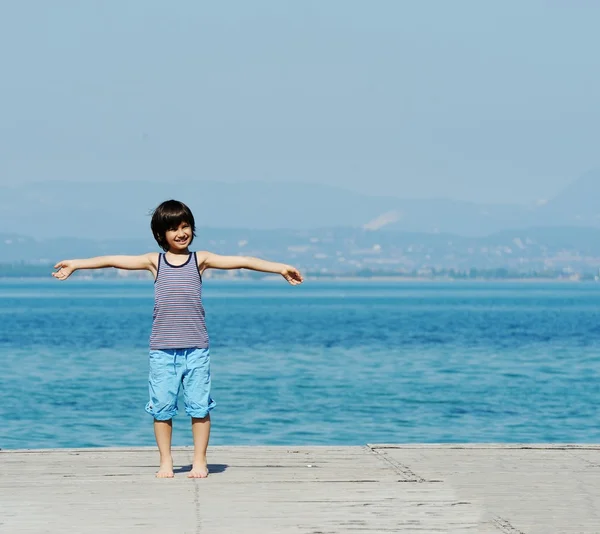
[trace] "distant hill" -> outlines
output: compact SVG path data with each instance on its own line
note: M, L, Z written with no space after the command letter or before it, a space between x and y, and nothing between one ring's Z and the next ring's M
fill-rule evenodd
M553 225L570 225L600 227L600 170L588 172L572 183L559 194L537 210L538 223Z
M176 198L185 201L193 209L199 226L223 228L273 229L284 228L301 230L329 227L384 229L407 232L448 233L472 237L479 237L514 228L565 226L582 226L600 228L600 210L596 207L600 192L600 171L593 171L575 181L556 197L538 205L483 205L446 199L407 199L364 195L339 188L316 184L245 182L234 184L210 181L164 184L127 181L110 184L80 184L58 181L0 186L0 232L35 236L44 239L59 236L102 239L129 238L143 239L149 236L149 211L165 199Z

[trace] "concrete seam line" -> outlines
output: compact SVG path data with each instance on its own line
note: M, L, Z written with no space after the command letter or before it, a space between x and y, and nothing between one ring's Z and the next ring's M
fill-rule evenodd
M493 524L506 534L526 534L525 532L520 530L516 528L507 520L499 516L492 519Z
M427 480L413 472L410 467L399 462L391 458L383 451L376 449L367 446L367 450L376 456L376 457L390 465L394 470L397 473L403 477L405 482L427 482Z

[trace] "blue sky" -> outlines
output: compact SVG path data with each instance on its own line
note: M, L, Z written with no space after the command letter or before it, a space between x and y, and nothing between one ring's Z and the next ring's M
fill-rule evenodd
M600 3L589 1L463 1L339 0L301 1L265 0L216 2L139 0L35 1L4 2L0 8L0 113L0 185L56 179L75 181L165 180L288 181L328 184L366 193L404 197L447 197L485 202L529 202L552 196L584 172L600 166L597 143L600 127L600 32Z

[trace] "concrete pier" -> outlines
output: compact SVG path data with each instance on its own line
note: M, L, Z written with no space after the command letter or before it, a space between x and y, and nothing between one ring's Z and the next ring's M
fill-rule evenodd
M362 447L210 447L209 454L210 477L201 481L187 478L193 452L188 448L174 449L175 479L156 480L157 451L150 448L81 449L0 451L0 533L44 533L237 534L428 533L525 534L600 533L600 446L590 445L369 445Z

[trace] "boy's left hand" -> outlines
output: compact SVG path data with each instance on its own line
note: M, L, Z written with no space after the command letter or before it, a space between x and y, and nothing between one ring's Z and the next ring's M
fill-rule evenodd
M298 285L303 282L303 278L300 272L295 268L287 264L281 272L281 275L292 285Z

